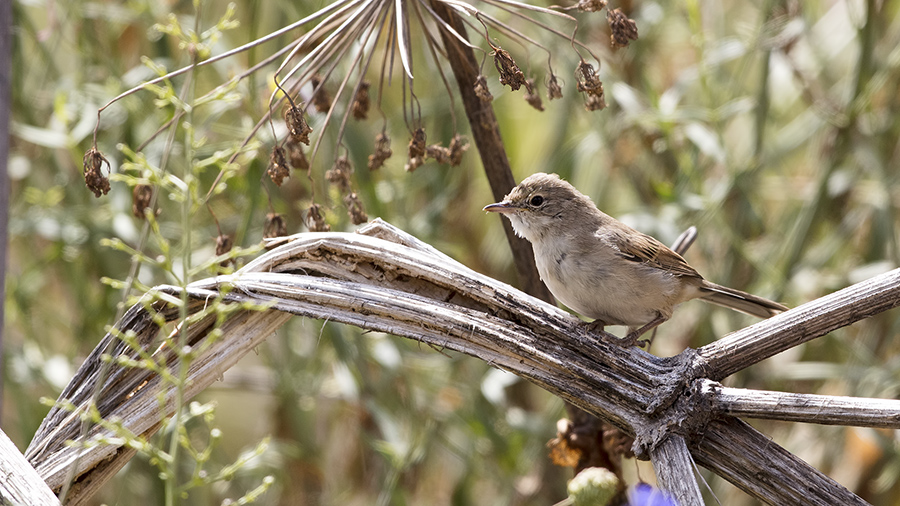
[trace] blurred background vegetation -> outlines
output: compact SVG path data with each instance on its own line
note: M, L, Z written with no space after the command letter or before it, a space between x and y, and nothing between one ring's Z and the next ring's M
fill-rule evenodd
M599 56L608 109L589 113L575 89L577 57L567 41L527 23L516 26L550 50L565 98L547 102L542 50L501 40L544 94L544 113L499 83L490 60L484 67L517 181L536 171L556 171L593 198L602 210L670 244L682 229L696 224L701 234L686 258L710 280L777 299L794 306L900 265L900 19L898 2L764 0L659 2L629 0L612 4L637 22L640 38L625 49L612 50L604 13L579 13L579 39ZM227 466L271 435L270 445L227 481L192 490L184 504L216 504L239 497L273 474L276 483L258 500L262 504L482 504L547 505L563 499L570 471L550 465L545 447L564 411L562 403L536 387L469 357L442 353L401 339L314 320L294 319L200 397L217 405L214 425L223 433L212 462ZM23 450L48 408L37 399L56 396L117 315L123 295L100 278L124 279L132 265L128 255L100 245L108 237L136 246L142 225L131 213L131 189L119 181L99 200L83 185L82 164L101 104L154 75L142 56L172 70L191 62L178 40L153 28L174 13L184 26L195 26L192 2L14 0L13 117L10 162L12 220L4 336L2 428ZM403 119L399 78L384 91L383 108L395 155L377 172L365 168L375 135L383 128L380 113L348 124L343 144L355 170L351 179L370 217L383 217L476 270L516 284L500 219L480 212L492 200L474 145L457 168L428 162L411 173L404 171L409 130ZM734 386L788 391L895 398L900 390L900 313L892 311L793 349L726 380ZM223 231L244 248L259 244L269 207L285 215L289 234L306 230L301 215L310 206L312 186L333 230L353 230L343 203L324 175L335 157L326 148L314 162L310 180L297 173L279 189L263 178L274 139L264 127L221 194L209 201ZM753 422L773 439L876 505L900 504L900 442L895 431ZM235 147L267 110L274 65L238 84L237 95L196 109L192 124L204 154ZM117 144L134 149L173 116L150 92L140 92L115 104L103 114L97 144L116 172L126 160ZM670 356L753 322L752 318L690 302L660 329L652 352ZM244 44L323 7L327 3L238 0L234 19L240 22L209 47L214 55ZM415 85L429 142L447 144L454 133L449 98L414 30ZM213 256L219 230L205 209L183 218L179 204L160 196L160 232L201 262ZM137 456L95 500L112 504L162 504L161 482L148 458ZM266 58L298 36L295 32L196 72L193 84L201 94ZM170 145L154 142L143 151L153 160L167 153L173 173L187 165L183 132ZM756 504L722 480L702 472L723 505ZM226 12L225 2L204 3L197 27L213 27ZM174 281L158 269L144 267L139 280L147 286ZM653 481L652 468L625 463L628 476ZM216 165L198 175L203 194L219 172ZM454 113L460 134L469 133L458 99ZM313 111L309 119L318 136L324 116ZM177 242L185 225L192 231L189 243ZM161 254L152 243L144 247L150 257Z

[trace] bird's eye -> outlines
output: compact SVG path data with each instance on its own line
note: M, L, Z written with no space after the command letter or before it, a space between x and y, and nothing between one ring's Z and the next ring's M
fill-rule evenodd
M535 195L530 199L530 203L531 205L536 207L541 205L544 201L543 197L539 195Z

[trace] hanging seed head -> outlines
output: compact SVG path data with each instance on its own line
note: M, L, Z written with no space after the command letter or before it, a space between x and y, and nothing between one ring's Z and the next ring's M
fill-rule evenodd
M476 95L481 101L486 102L490 102L494 99L488 87L486 76L482 74L479 74L476 79L474 86L474 90Z
M449 148L445 148L439 144L434 144L426 147L426 157L433 159L438 163L443 164L448 164L449 162L450 152Z
M552 463L558 466L565 467L576 467L582 456L582 450L569 444L574 435L574 425L569 419L560 419L557 423L557 436L546 444L550 451L549 455Z
M348 209L348 213L353 224L358 225L368 222L368 217L364 210L364 207L357 194L354 192L344 196L344 201Z
M222 255L227 253L232 250L233 245L233 241L231 237L225 234L220 234L216 239L216 256ZM228 262L227 260L223 265Z
M275 213L267 213L263 234L263 238L268 239L278 237L282 237L287 235L286 223L283 215Z
M425 144L426 140L426 134L423 128L418 128L414 133L412 138L409 143L408 148L408 156L410 159L423 156L425 154L426 146Z
M577 90L585 94L585 107L590 111L605 109L606 105L603 87L592 66L582 59L575 73L576 78L578 81Z
M153 193L152 186L144 184L138 184L133 189L133 200L132 211L134 216L139 219L145 219L145 209L149 208L151 204ZM158 208L156 214L160 214Z
M352 105L352 113L355 119L359 120L366 119L370 105L369 93L368 92L370 85L368 81L363 80L360 84Z
M557 77L552 72L548 84L548 99L552 100L564 97L563 96L561 87L557 80Z
M525 79L524 75L509 53L498 47L493 52L495 66L500 74L500 83L510 86L512 91L517 91L521 86L525 84Z
M581 0L573 7L577 10L583 12L597 12L601 10L607 6L607 0Z
M330 109L332 100L330 95L323 84L323 79L318 75L313 75L310 79L314 91L312 98L313 104L318 112L323 113L327 113Z
M284 110L284 117L291 141L295 143L302 143L308 145L310 144L309 135L313 130L304 119L302 110L298 107L294 105L288 105Z
M292 140L288 140L286 147L291 168L297 170L308 171L309 167L309 163L307 159L300 143L294 142Z
M275 146L272 152L270 160L270 164L268 168L267 173L272 180L277 186L281 186L285 177L290 177L290 170L287 164L284 147Z
M627 47L631 41L638 39L638 31L637 26L634 20L630 19L622 12L618 9L614 9L607 12L607 20L609 24L611 32L610 38L612 47L617 48Z
M422 156L418 156L409 158L407 163L404 165L404 169L408 172L413 172L419 167L424 164L425 159L423 154Z
M375 137L375 152L368 157L368 166L369 170L376 170L382 167L387 159L392 155L392 151L390 147L390 140L386 133L382 132Z
M330 225L326 223L322 215L320 205L313 203L307 211L306 216L306 224L309 230L313 232L327 232L331 230Z
M540 96L537 92L535 82L533 78L528 78L525 83L526 91L524 98L528 104L534 108L539 111L545 111Z
M102 165L105 163L109 169L109 162L95 147L91 147L85 154L83 158L84 176L86 185L94 194L96 198L108 193L110 189L110 184L108 178L102 174Z
M454 167L460 165L462 160L463 155L470 145L458 134L455 134L450 143L449 150L449 164Z
M326 172L326 179L338 188L341 193L344 194L348 193L351 187L350 176L353 171L352 165L346 156L340 156L335 161L333 168Z

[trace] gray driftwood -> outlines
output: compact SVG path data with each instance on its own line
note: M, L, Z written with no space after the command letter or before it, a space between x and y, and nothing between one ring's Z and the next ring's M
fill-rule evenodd
M728 479L743 490L771 504L866 504L861 499L740 420L739 416L900 428L897 401L813 396L724 388L716 381L783 350L900 304L900 270L894 270L741 330L707 346L670 358L657 358L637 348L624 349L591 336L576 317L491 278L481 275L378 219L359 233L306 233L275 241L276 247L234 274L196 282L187 287L191 313L196 313L217 296L233 302L268 303L267 311L243 310L233 313L221 328L221 337L209 341L210 317L189 325L190 346L199 352L191 364L186 399L192 398L293 315L329 320L385 332L470 355L521 376L635 436L635 455L653 461L663 487L674 493L684 506L702 504L691 459ZM65 445L66 440L84 440L78 413L54 407L43 422L25 455L48 485L57 491L72 479L67 504L81 504L134 454L114 443L82 448ZM143 369L111 366L98 391L96 407L106 419L117 419L133 433L149 437L173 410L174 392L166 388L164 413L159 410L160 377ZM145 353L164 356L172 368L178 366L169 349L160 348L148 308L174 322L179 311L159 298L180 299L180 289L163 285L126 313L116 328L134 332ZM82 411L91 405L104 354L137 358L137 352L109 333L90 355L60 397ZM96 425L86 431L88 439L109 434Z

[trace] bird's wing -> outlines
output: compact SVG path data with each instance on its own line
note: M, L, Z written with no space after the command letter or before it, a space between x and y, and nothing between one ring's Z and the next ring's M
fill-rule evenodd
M601 239L608 245L617 251L618 255L627 260L648 264L677 276L694 277L702 279L699 273L694 269L678 254L651 236L638 232L632 229L624 229L614 228L602 234Z

